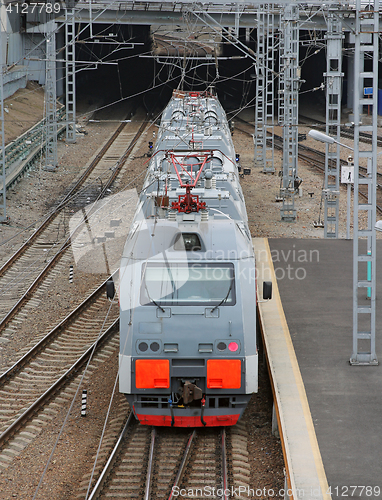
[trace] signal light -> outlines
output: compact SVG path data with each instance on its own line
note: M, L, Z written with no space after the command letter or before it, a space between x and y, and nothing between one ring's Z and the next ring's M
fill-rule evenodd
M228 346L229 351L234 352L236 352L237 351L239 347L237 342L230 342Z

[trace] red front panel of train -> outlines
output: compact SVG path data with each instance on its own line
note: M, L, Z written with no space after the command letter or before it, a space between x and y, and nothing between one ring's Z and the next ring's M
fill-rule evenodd
M207 362L207 389L241 389L241 360L235 359L230 360L210 359Z
M135 361L135 369L136 387L139 389L168 389L170 386L170 367L169 360L163 359L141 359Z

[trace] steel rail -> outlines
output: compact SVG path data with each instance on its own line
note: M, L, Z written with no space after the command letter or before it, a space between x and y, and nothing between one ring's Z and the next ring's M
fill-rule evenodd
M98 164L107 151L126 125L125 123L122 123L104 145L101 150L92 161L90 164L74 185L64 197L34 232L7 261L3 265L0 269L0 278L8 268L29 248L34 241L54 218L65 206L69 202L72 195L76 192Z
M107 190L110 188L120 172L126 161L131 152L135 146L138 140L144 131L148 122L146 119L141 125L128 147L118 160L117 164L109 178L103 187L97 199L101 199L107 194ZM81 229L81 223L76 229L70 236L70 239L73 240ZM88 219L93 212L94 206L92 208L86 215L84 222L88 224ZM0 324L0 331L1 329L1 322ZM58 253L62 252L60 250Z
M0 332L14 316L31 293L35 290L45 276L56 262L58 261L62 254L70 245L70 241L65 242L47 264L26 291L12 307L4 317L0 320ZM117 166L106 183L100 195L100 199L106 194L106 190L110 187L118 175L139 138L142 134L148 122L144 121L135 135L129 146L118 161ZM35 238L37 232L41 233L42 231L58 212L56 211L51 214L27 241L4 265L0 270L0 275L14 263L17 258L21 256L33 242L31 238ZM85 173L81 177L81 184L89 176L91 172L99 162L102 157L122 131L126 124L122 123L118 128L106 144L108 147L103 149L92 162L92 168L89 167ZM68 203L72 194L81 185L77 183L76 184L60 204L60 211L64 206L63 202ZM20 253L21 248L24 248L24 251Z
M324 162L321 162L321 167L317 162L317 161L310 157L301 154L301 159L307 163L311 164L312 166L322 172L326 171L325 170L325 166ZM363 199L368 200L368 195L359 190L359 194ZM376 205L376 210L377 208L378 212L382 214L382 206L378 205ZM382 190L382 185L378 183L376 187L380 190ZM364 171L368 170L363 167L359 167L360 170L364 170ZM354 190L352 185L350 189ZM382 176L382 174L377 174L381 176ZM363 174L362 177L366 177ZM299 156L300 158L300 154L299 152Z
M128 430L131 426L135 419L132 412L130 412L128 419L108 459L89 497L87 497L87 500L95 500L98 496L101 491L103 486L109 475L115 462L118 457L123 441Z
M55 393L61 389L87 361L93 352L101 348L106 341L115 333L117 325L119 327L119 319L116 319L112 325L98 338L64 374L21 415L0 435L0 449L11 438L13 434L29 420L53 395Z
M37 354L49 343L54 340L54 339L62 329L75 319L75 317L85 309L88 305L96 300L106 286L107 280L105 280L101 285L78 306L46 335L12 366L10 368L0 375L0 386L6 382L8 382L8 379L16 375L21 368Z
M56 253L46 265L28 288L25 292L0 321L0 331L5 328L7 324L13 317L17 312L25 301L37 287L48 272L53 266L61 256L62 252L66 250L70 245L70 243L66 242Z
M309 157L304 156L300 151L305 151L310 152L316 156L325 157L325 153L322 152L305 145L299 144L299 149L298 156L305 161L314 161L313 159L309 159ZM246 134L252 137L253 135L248 131L236 126L237 129ZM282 142L282 137L274 134L275 141ZM367 168L360 166L359 169L367 175ZM276 143L274 145L277 150L282 150L282 146ZM242 122L251 127L253 127L253 125L240 119ZM347 160L340 159L342 163L345 164L347 163ZM382 177L382 173L377 172L377 176ZM382 185L378 184L378 188L382 189Z
M183 476L188 460L190 452L194 439L196 436L196 430L194 429L189 438L186 446L184 454L173 485L171 489L170 495L167 500L172 500L175 488L179 486Z
M354 130L352 134L347 125L341 125L341 136L347 138L354 140ZM371 143L371 135L365 132L360 132L360 138L361 142ZM314 120L314 124L315 128L326 131L326 127L325 123L319 120ZM308 117L301 115L300 116L303 120L308 127L311 122ZM382 136L377 136L377 145L382 148Z
M121 169L125 163L128 157L135 146L138 140L144 131L148 123L148 119L142 122L142 123L136 134L131 142L129 146L123 154L118 161L116 166L113 170L112 174L109 178L102 190L100 195L101 199L106 193L106 190L109 189L118 175Z
M301 153L300 149L311 152L317 156L324 156L324 153L321 152L307 146L300 145L299 148L298 157L304 161L310 164L322 172L324 171L324 167L318 165L317 161L321 161L321 164L323 164L322 160L315 160L312 158ZM236 126L237 129L246 134L252 136L251 133L241 128ZM359 195L363 198L367 200L368 196L361 191L359 191ZM375 205L378 212L382 214L382 205ZM282 150L282 146L275 142L273 146L277 149ZM360 166L359 169L367 174L367 168ZM377 183L377 188L382 191L382 184ZM274 138L277 140L275 141L283 139L279 136L275 135ZM382 177L382 173L377 172L377 176ZM240 119L243 122L252 127L252 125ZM346 163L344 160L340 160L345 164Z
M229 496L228 485L228 470L227 466L226 445L226 431L224 427L223 427L221 431L221 438L222 460L222 480L223 492L222 499L225 500L229 500L230 494Z
M151 489L153 473L154 455L155 440L156 436L156 431L155 426L152 430L151 435L151 439L149 455L149 459L146 480L145 491L144 500L150 500Z

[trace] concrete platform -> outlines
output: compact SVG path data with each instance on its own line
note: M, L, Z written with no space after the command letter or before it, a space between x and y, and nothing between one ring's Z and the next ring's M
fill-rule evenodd
M300 484L305 488L303 494L296 489L294 498L326 498L331 494L333 499L354 498L359 499L382 498L382 366L350 366L349 361L352 350L352 262L353 242L344 240L323 240L271 239L269 245L282 302L278 302L277 290L274 297L282 324L284 312L288 326L283 326L284 336L265 331L266 347L275 378L275 391L278 397L280 419L291 484L298 488ZM381 314L377 303L377 354L382 362ZM254 240L260 263L264 260L267 240ZM266 331L270 323L271 311L266 309L270 303L260 304ZM378 252L377 265L382 278L382 242L377 243ZM317 497L313 482L309 496L309 481L319 481L321 495ZM292 370L293 376L289 373L290 383L295 379L296 387L286 383L283 372ZM382 280L377 277L377 299L382 296ZM300 401L291 409L290 397L296 398L296 388ZM259 282L263 273L269 273L264 266L259 269ZM313 463L316 467L317 477L307 475L314 472ZM297 433L297 441L292 434ZM300 475L304 476L305 486Z
M265 350L272 383L280 435L283 449L287 476L286 488L290 492L284 498L303 499L327 499L331 498L326 493L328 487L306 395L288 327L283 310L272 263L270 250L266 239L253 239L254 247L257 261L258 306ZM273 281L273 296L271 300L266 302L261 301L262 281Z

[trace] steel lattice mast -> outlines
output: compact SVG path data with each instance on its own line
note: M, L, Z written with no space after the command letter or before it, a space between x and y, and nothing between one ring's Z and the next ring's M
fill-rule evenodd
M256 90L255 113L255 132L254 136L255 156L254 160L256 166L264 167L265 161L266 138L265 125L265 113L266 99L265 95L266 85L266 68L265 64L266 54L266 30L264 6L263 5L259 5L257 13L257 38L256 61Z
M375 348L376 320L376 233L375 229L376 215L377 137L378 64L379 56L379 0L374 0L374 9L371 2L370 11L361 6L361 0L356 0L356 7L354 78L354 228L353 251L353 352L350 359L351 365L377 365L378 361ZM369 150L360 150L359 145L360 134L364 132L371 134L372 138ZM368 199L366 203L359 203L359 185L364 185L367 189ZM360 177L359 165L362 159L367 162L367 177ZM367 124L367 117L362 114L364 106L372 107L371 123ZM370 96L364 97L364 89L372 89ZM368 288L371 293L370 302L366 297ZM366 216L366 224L362 222L362 215ZM366 66L366 54L370 67Z
M274 160L274 126L275 78L276 45L275 26L275 16L271 4L266 4L264 7L266 11L266 29L265 33L266 43L265 72L265 129L264 133L265 139L265 158L263 172L266 173L275 173Z
M283 40L280 50L280 59L281 71L283 75L281 83L283 87L280 88L280 98L283 102L281 113L283 132L283 168L282 185L280 196L282 198L281 217L282 221L293 222L296 218L296 212L294 201L297 177L298 159L298 105L299 75L299 12L298 5L292 4L286 6L283 10L281 24L281 32Z
M342 41L344 37L342 30L342 22L334 12L329 11L327 21L327 70L325 74L326 90L326 133L336 139L337 143L331 144L326 144L325 151L325 174L324 189L322 194L324 198L324 234L325 238L338 238L339 211L340 163L340 141L342 82Z
M2 39L2 24L0 30L0 123L1 143L0 166L2 188L0 192L0 221L5 221L7 217L6 214L6 182L5 159L5 150L4 127L4 105L3 82L3 62Z
M47 24L48 30L46 40L46 70L45 93L45 105L46 127L46 161L45 168L48 170L54 170L57 165L57 114L56 91L56 44L55 25L54 21L48 20Z
M274 98L275 36L274 15L269 4L259 5L257 16L257 50L256 55L257 65L255 119L255 132L254 136L255 156L255 164L262 167L264 173L274 173Z
M65 20L65 38L66 60L66 131L66 140L68 143L72 143L76 142L76 89L75 66L75 1L70 1L66 3Z

